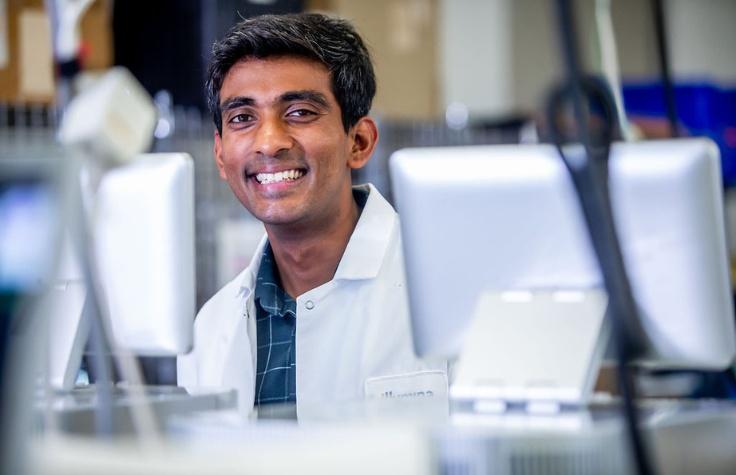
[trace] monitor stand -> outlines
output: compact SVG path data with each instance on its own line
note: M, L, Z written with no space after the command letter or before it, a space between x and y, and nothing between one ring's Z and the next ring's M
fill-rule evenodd
M607 295L602 289L564 290L520 291L484 293L480 298L461 353L458 359L450 394L453 401L473 401L477 408L494 408L500 412L513 405L523 405L530 409L552 410L566 406L585 407L590 400L608 339L608 326L605 318Z
M48 324L48 347L47 369L50 388L67 391L73 390L89 333L89 316L87 312L87 287L81 280L61 280L56 282L49 291L43 302Z

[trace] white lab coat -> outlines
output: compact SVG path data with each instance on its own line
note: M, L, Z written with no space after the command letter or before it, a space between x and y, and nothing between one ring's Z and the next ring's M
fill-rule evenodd
M297 414L301 416L302 408L359 400L367 397L399 397L418 396L447 397L447 363L443 360L421 360L413 353L398 216L390 205L372 185L367 185L371 192L333 279L297 298L296 359ZM255 282L265 241L265 236L248 267L207 302L195 320L193 352L178 359L178 384L192 390L217 387L237 389L240 410L248 415L253 409L256 365Z

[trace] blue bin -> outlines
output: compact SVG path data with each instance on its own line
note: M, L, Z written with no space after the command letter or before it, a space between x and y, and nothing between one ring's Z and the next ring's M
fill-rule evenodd
M736 186L736 89L716 86L708 83L681 83L675 85L675 96L678 119L689 135L710 137L720 148L724 186ZM623 100L627 115L651 118L666 118L666 111L662 85L658 82L648 82L644 83L623 83Z

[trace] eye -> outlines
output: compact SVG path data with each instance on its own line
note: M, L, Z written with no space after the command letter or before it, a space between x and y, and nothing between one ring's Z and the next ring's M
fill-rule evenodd
M298 109L289 110L286 115L286 116L290 118L301 119L309 119L319 115L318 113L310 109L304 108L296 108Z
M236 124L242 123L246 123L250 122L255 119L254 118L251 114L243 113L233 115L228 122Z

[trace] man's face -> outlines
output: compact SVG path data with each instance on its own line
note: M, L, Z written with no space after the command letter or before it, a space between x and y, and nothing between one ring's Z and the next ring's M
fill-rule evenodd
M345 199L352 199L350 170L363 165L367 159L356 160L355 126L346 133L342 125L340 108L331 90L329 71L321 63L303 58L286 56L263 59L246 59L235 64L226 75L220 91L220 104L222 112L222 134L215 134L215 156L220 175L229 185L240 202L255 216L267 225L317 225L334 215L339 206L346 206Z

